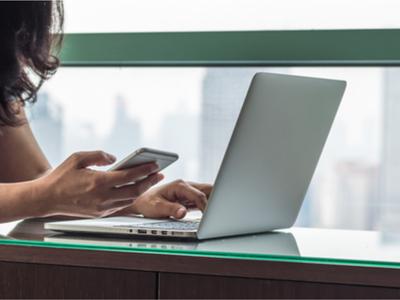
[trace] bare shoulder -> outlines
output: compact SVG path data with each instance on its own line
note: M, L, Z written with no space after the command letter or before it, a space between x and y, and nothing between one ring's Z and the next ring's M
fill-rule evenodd
M14 126L0 126L0 164L3 168L0 168L0 182L11 182L27 180L36 178L50 168L49 164L35 139L28 122L23 106L15 102L15 110L20 121L18 125Z

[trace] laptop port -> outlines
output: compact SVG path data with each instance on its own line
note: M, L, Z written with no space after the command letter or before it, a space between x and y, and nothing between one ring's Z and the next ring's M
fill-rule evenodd
M156 235L157 234L157 230L151 230L151 234Z
M167 231L161 231L162 236L163 235L167 235L168 234Z
M140 234L146 234L147 232L147 230L139 229L138 232Z

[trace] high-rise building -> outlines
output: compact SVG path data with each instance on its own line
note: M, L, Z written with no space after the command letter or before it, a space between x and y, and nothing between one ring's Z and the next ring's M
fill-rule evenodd
M174 113L168 115L163 119L159 135L161 143L160 146L163 149L178 153L180 157L178 161L171 166L167 168L164 172L168 180L183 178L187 180L198 180L198 137L197 133L199 128L198 123L198 116L189 112L184 110L184 105L182 105L183 109Z
M102 140L97 136L94 124L86 121L82 121L78 120L80 121L71 122L66 129L65 134L65 145L64 150L66 155L72 154L73 152L80 151L93 151L98 149L102 149Z
M381 179L380 202L381 211L380 216L380 226L388 228L394 227L398 229L400 225L400 136L400 68L385 68L384 73L384 99L383 138Z
M105 140L104 146L104 150L112 154L121 159L132 152L134 150L142 146L142 139L141 128L139 122L133 119L128 113L127 103L124 98L120 94L116 98L116 102L113 125L108 136Z
M341 162L336 165L337 187L335 200L334 223L329 225L335 228L356 229L369 230L374 229L375 222L377 217L376 212L378 184L377 180L378 172L377 166L358 162Z
M63 141L63 108L51 98L48 93L44 92L38 95L37 103L29 107L30 123L34 134L39 144L49 161L53 166L57 165L62 161Z

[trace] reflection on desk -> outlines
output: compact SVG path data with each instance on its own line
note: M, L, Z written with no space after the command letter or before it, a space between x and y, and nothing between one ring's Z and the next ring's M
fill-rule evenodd
M199 252L214 252L237 253L243 253L262 254L288 256L300 256L296 242L292 234L280 232L278 233L270 233L246 236L195 242L166 240L146 240L122 239L102 237L84 236L76 236L63 234L45 237L43 241L59 243L67 243L87 245L110 246L115 246L135 248L148 249L177 250L189 250Z

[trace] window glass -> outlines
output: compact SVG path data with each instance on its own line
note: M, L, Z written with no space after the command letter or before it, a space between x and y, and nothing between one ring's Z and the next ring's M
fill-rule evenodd
M28 109L34 132L52 164L57 165L74 151L104 149L121 158L142 146L164 149L179 153L180 160L164 171L168 181L180 178L197 181L213 182L217 173L253 73L264 71L348 80L348 87L316 171L297 222L298 226L363 229L378 229L397 225L400 221L400 156L400 103L400 68L354 67L298 67L276 68L255 67L181 68L140 68L136 67L108 68L63 67L42 89L37 103Z
M123 0L103 1L87 0L83 1L65 0L66 22L66 32L131 32L154 31L202 31L249 30L320 29L373 28L400 28L399 12L400 8L400 0L303 0L299 1L291 0L166 0Z

